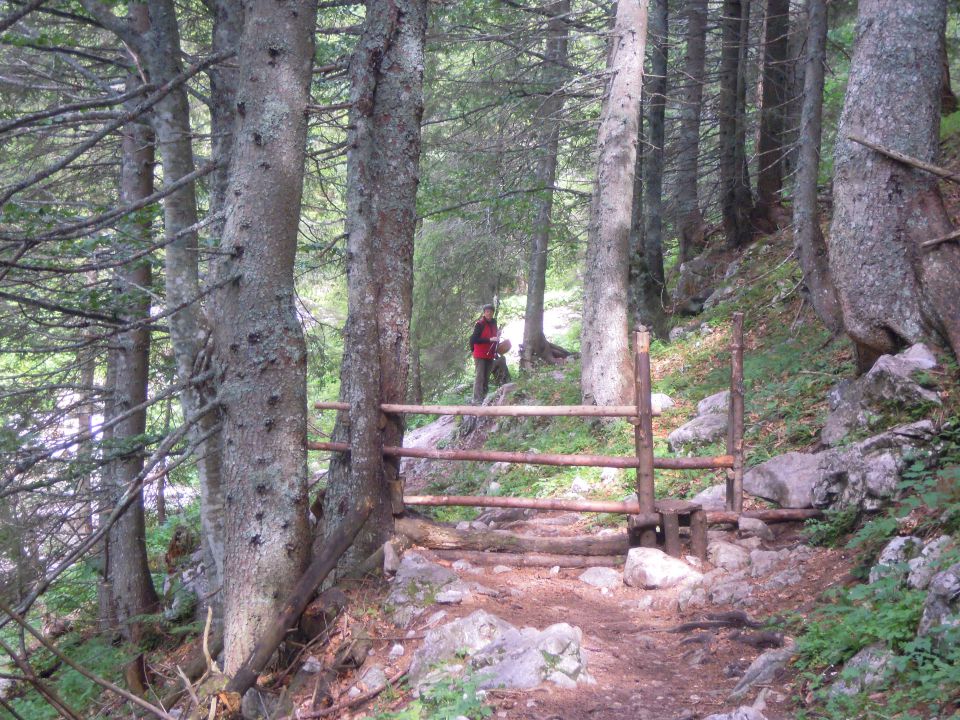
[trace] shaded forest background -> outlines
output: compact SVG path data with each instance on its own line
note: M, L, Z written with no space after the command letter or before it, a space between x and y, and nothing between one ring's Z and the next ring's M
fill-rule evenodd
M0 548L4 652L27 663L12 620L23 613L39 624L79 610L87 623L132 643L150 642L157 617L172 606L161 577L178 562L175 526L184 548L201 546L215 625L225 632L227 673L237 671L290 588L361 498L373 508L349 560L358 564L389 535L399 472L377 449L400 441L405 428L392 418L380 427L379 402L463 402L468 374L467 339L482 303L496 302L500 321L527 319L518 372L551 360L551 344L583 353L582 400L612 405L633 383L622 367L627 331L643 323L666 342L670 330L700 312L717 272L746 247L792 232L806 301L838 343L853 340L860 371L882 354L924 337L957 350L958 270L950 220L928 174L897 187L916 206L902 217L878 213L880 227L906 227L893 243L938 241L913 280L872 243L870 208L847 206L832 233L835 171L866 166L865 148L837 135L842 116L852 132L873 107L879 131L912 116L876 142L937 165L940 139L960 128L950 77L957 73L958 3L904 3L900 13L861 1L860 14L891 29L879 47L906 26L916 29L918 65L897 76L869 72L871 53L856 54L858 4L852 0L659 0L618 6L589 0L356 3L345 0L231 3L227 1L126 3L7 0L0 18L0 336L1 413ZM306 436L350 439L353 463L306 455ZM544 309L583 308L561 337L543 335ZM857 253L874 253L882 272L862 286L855 283ZM307 413L314 400L351 401L337 421ZM881 322L892 293L916 289L894 320ZM324 525L312 524L307 509L323 489ZM621 255L604 257L605 236L623 243ZM850 100L848 80L877 93ZM847 256L825 252L845 232ZM621 70L630 51L643 74ZM866 294L876 307L864 309L848 298Z

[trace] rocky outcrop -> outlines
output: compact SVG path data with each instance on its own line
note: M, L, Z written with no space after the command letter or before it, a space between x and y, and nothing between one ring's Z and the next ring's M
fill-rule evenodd
M668 446L672 452L678 452L707 445L726 436L729 423L728 415L729 391L721 391L702 400L698 403L696 416L685 424L671 432L668 436Z
M496 616L479 609L468 616L451 622L428 632L421 647L413 655L408 676L412 686L420 690L449 676L470 673L476 681L478 689L503 688L528 689L547 681L563 687L572 687L581 682L593 682L586 670L586 660L581 647L582 631L565 623L554 624L541 631L531 628L519 629Z
M748 470L744 476L744 489L747 494L774 502L782 507L793 508L811 507L838 509L854 507L869 511L877 510L896 493L904 470L913 456L928 445L937 432L931 420L923 420L907 425L901 426L849 446L812 453L789 452L766 461Z
M682 561L672 557L657 548L632 548L628 553L623 573L624 582L629 586L650 589L661 589L673 587L683 582L700 579L701 574Z
M839 444L852 432L878 427L884 416L892 409L898 415L928 406L939 406L941 401L937 393L922 386L915 379L916 374L936 367L936 360L928 348L922 344L918 344L895 356L883 355L866 374L856 380L843 382L833 389L829 396L831 409L821 434L821 440L825 445L832 446Z

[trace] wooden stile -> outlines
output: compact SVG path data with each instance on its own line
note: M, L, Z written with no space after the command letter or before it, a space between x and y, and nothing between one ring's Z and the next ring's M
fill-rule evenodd
M645 515L654 512L655 489L654 484L654 469L650 366L649 353L650 335L647 329L642 327L635 335L635 395L636 409L639 420L634 430L637 460L636 481L640 513ZM640 532L640 542L642 547L656 547L656 532L647 527Z
M734 458L734 467L727 472L726 509L735 512L742 512L743 504L744 404L743 355L743 313L734 313L732 321L731 354L731 381L729 407L729 419L727 445L727 454Z

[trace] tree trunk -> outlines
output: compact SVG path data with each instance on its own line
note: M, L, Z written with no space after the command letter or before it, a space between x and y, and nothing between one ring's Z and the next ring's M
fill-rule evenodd
M592 197L584 285L581 392L585 403L609 405L626 403L633 393L633 375L628 342L628 307L629 235L631 226L647 13L647 0L623 0L618 3L608 62L610 78L599 127L597 176Z
M109 546L109 564L107 577L113 596L112 605L123 636L136 644L141 638L142 624L133 618L154 612L159 603L149 570L145 541L145 524L143 494L139 491L135 500L111 528L106 541ZM119 333L114 340L110 353L113 385L105 418L116 417L146 403L149 376L150 328L146 324ZM142 471L144 458L141 439L146 429L146 408L142 407L113 425L105 452L112 457L105 471L114 498L119 498ZM131 204L151 195L153 191L154 154L153 135L148 127L134 120L123 130L120 189L120 204ZM140 322L149 317L152 273L149 257L118 269L116 280L117 317L125 324ZM150 220L134 219L120 227L120 242L133 252L150 245ZM145 5L134 5L130 7L131 21L142 26L147 22ZM135 73L127 78L127 90L133 90L139 82Z
M205 343L206 325L198 300L200 295L198 256L199 237L194 227L198 220L195 183L189 183L166 197L163 206L165 241L165 286L167 308L180 308L168 319L179 383L188 384L194 376ZM217 412L205 414L192 430L189 437L196 445L195 450L201 494L201 520L207 578L210 587L222 587L224 566L224 530L221 452ZM161 155L164 184L170 184L195 171L187 89L180 85L155 106L152 119L158 149ZM176 77L182 71L179 29L173 0L149 0L150 30L141 35L142 54L150 81L159 84ZM180 397L184 417L193 417L209 398L208 390L190 385L181 390ZM220 596L215 596L213 601L216 608Z
M651 46L651 73L644 78L644 101L640 107L645 108L648 121L647 142L642 153L642 183L639 181L641 166L636 169L634 187L635 201L631 224L631 286L635 300L636 321L632 326L643 325L652 328L657 336L665 338L669 330L665 306L665 286L663 260L663 184L667 79L668 17L667 0L651 0L648 29ZM640 203L637 197L644 193L642 212L638 212Z
M722 45L720 71L719 123L720 187L723 222L727 246L731 248L744 247L752 237L750 218L752 210L752 197L748 176L745 172L745 126L743 97L745 85L743 65L741 61L746 40L745 29L748 25L749 11L749 0L724 0L722 12Z
M824 0L808 0L807 58L805 64L803 101L800 129L800 143L794 205L794 234L805 284L814 310L829 330L834 333L842 331L842 316L829 266L826 243L821 230L817 202L817 189L821 143L825 53L827 34L827 8Z
M701 111L704 81L707 13L707 0L687 0L684 11L687 24L686 49L680 107L678 111L679 134L676 162L677 166L676 189L680 253L679 262L686 262L703 249L704 241L704 219L699 205L698 184Z
M787 103L787 53L788 49L790 0L767 0L763 59L762 92L758 146L757 199L756 216L764 221L771 231L780 225L777 209L780 205L783 180L783 136Z
M524 324L523 348L520 361L521 367L530 368L535 360L549 360L548 352L549 346L545 337L543 327L545 285L554 187L556 180L560 127L560 115L565 100L563 89L567 62L568 30L566 16L570 11L570 0L555 0L544 8L551 16L547 28L548 35L544 60L544 99L534 115L534 123L540 134L540 145L536 173L537 186L544 188L535 200L535 223L532 234Z
M895 3L861 0L858 13L857 36L835 153L834 215L829 246L829 261L841 305L845 328L864 359L887 353L936 333L948 341L955 355L960 355L960 249L956 243L941 243L927 250L920 247L921 242L945 235L953 230L934 176L891 159L848 139L854 134L924 161L934 161L938 155L941 94L941 46L946 15L946 0L903 0Z
M423 52L427 20L427 0L371 0L367 6L364 30L351 63L351 118L348 139L347 175L348 319L346 323L340 399L351 404L349 411L339 413L333 439L349 442L351 453L331 459L324 505L325 533L329 538L356 505L368 502L373 510L343 564L348 566L360 563L393 533L393 503L401 498L398 458L382 458L383 445L402 445L404 427L401 415L380 415L379 403L402 402L406 392L409 360L413 243L416 221L415 200L419 177L420 125L423 107L422 92Z
M309 543L306 450L307 418L306 391L306 346L295 306L294 272L306 147L306 119L314 51L313 33L317 0L290 0L279 10L271 0L255 0L247 4L239 50L240 78L236 100L239 115L230 167L223 246L229 254L221 269L223 279L235 278L218 292L216 300L215 343L223 422L223 476L227 479L225 536L224 613L225 672L231 675L251 652L259 629L279 612L286 589L296 582L309 561Z

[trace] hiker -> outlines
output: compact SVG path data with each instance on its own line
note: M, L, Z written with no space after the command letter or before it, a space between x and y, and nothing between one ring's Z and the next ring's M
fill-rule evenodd
M470 341L476 371L473 396L474 404L481 404L487 393L490 376L496 356L499 340L497 324L494 318L494 306L490 304L485 304L482 309L482 314L475 324Z

